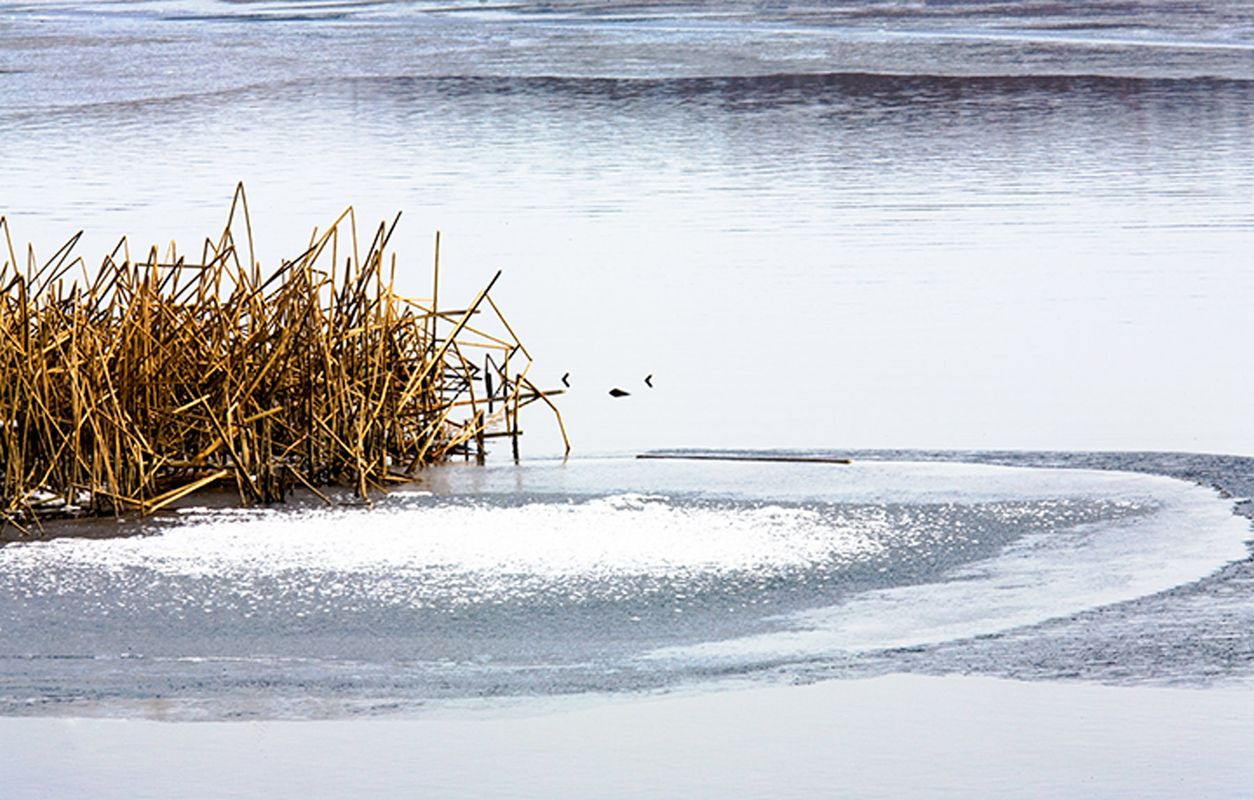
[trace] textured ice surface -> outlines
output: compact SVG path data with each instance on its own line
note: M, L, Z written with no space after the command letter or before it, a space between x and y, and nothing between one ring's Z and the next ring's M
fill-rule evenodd
M928 463L762 464L610 459L433 471L419 490L393 494L371 511L360 509L191 510L140 527L136 536L103 540L59 539L0 548L0 586L13 601L0 609L0 702L9 713L130 713L153 696L167 699L170 714L186 716L320 716L404 710L435 698L615 691L665 686L719 675L863 665L872 671L892 648L989 635L1160 591L1204 576L1245 554L1246 525L1212 490L1173 479L1124 473Z

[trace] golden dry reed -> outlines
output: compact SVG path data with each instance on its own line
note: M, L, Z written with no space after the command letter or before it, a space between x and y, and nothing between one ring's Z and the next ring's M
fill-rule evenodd
M350 207L325 230L315 229L302 253L265 275L254 257L246 197L239 185L222 235L205 240L198 263L189 262L172 243L164 253L154 246L141 260L132 257L124 237L93 274L72 251L81 233L40 264L29 246L19 262L6 220L0 216L0 499L0 526L13 524L25 532L48 516L155 512L211 484L233 484L243 505L280 501L299 486L332 503L319 487L343 484L363 499L409 477L420 467L456 457L483 456L485 438L509 436L517 459L520 409L539 400L551 408L566 439L558 408L527 377L532 359L489 294L500 273L464 308L440 308L438 233L431 299L411 299L395 293L396 256L386 249L397 222L379 224L366 248L360 248L354 210Z

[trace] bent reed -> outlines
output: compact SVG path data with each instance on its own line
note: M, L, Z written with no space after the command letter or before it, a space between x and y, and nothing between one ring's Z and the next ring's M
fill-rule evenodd
M421 467L456 457L484 457L486 438L509 436L517 459L520 409L539 400L553 411L569 452L564 426L550 395L527 379L532 359L489 294L500 273L462 309L439 308L439 233L437 237L431 299L410 299L395 293L396 256L385 251L399 218L379 225L363 255L359 251L355 211L350 206L324 231L315 230L303 252L264 276L256 259L243 184L237 186L222 235L205 240L199 263L190 263L172 242L164 255L154 246L144 259L132 259L124 237L93 274L72 252L81 231L40 266L30 246L21 266L4 216L0 280L0 526L15 525L24 533L48 517L155 512L207 486L233 484L242 505L280 502L297 486L333 503L319 487L343 485L365 500L393 483L406 482Z

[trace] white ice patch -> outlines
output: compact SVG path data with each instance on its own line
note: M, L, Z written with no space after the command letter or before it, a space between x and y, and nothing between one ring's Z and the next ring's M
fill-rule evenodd
M636 600L640 593L701 591L741 577L777 576L822 565L818 580L838 580L839 566L886 558L881 569L892 570L892 554L908 549L926 559L974 533L967 525L1032 525L1032 531L992 557L954 569L942 581L860 593L842 604L783 618L783 632L658 651L650 658L728 662L920 644L1002 630L1166 589L1198 578L1246 554L1247 525L1208 489L1162 477L1069 470L1035 470L952 464L876 464L834 468L809 465L624 465L617 493L590 499L512 505L499 499L448 501L418 495L389 498L372 510L195 510L159 527L153 535L107 540L62 539L0 547L0 584L18 581L29 595L94 590L100 575L125 588L123 599L183 578L207 578L258 605L293 596L320 598L354 608L365 602L405 606L497 604L523 598ZM1101 522L1067 517L1075 510L1070 499L1144 510ZM720 493L717 501L699 499L698 484ZM614 465L594 465L607 480ZM753 494L734 495L741 485L753 485ZM1008 502L1009 509L981 505Z
M882 517L852 518L832 526L814 509L770 505L737 509L673 504L662 497L624 494L578 502L529 504L512 507L468 502L421 507L380 505L376 510L262 511L205 511L184 515L179 523L156 535L106 540L63 539L4 548L0 553L0 571L85 567L95 569L144 568L163 575L223 576L275 574L293 570L340 574L355 573L438 576L443 573L526 576L554 580L736 572L806 566L823 559L848 560L879 551L888 524Z
M651 660L726 664L923 645L994 633L1156 593L1202 578L1228 563L1248 557L1249 521L1232 513L1232 503L1212 490L1169 478L1124 474L1125 488L1136 486L1156 499L1157 510L1146 516L1076 526L1066 531L1025 536L994 557L952 570L943 581L864 592L836 606L787 615L785 631L653 651L646 657Z

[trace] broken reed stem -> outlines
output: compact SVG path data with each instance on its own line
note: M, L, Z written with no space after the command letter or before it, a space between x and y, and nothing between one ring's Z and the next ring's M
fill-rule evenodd
M358 249L355 211L350 207L320 234L316 228L305 251L265 277L255 259L247 200L239 184L222 235L206 238L199 263L188 263L172 242L163 257L155 246L137 263L124 237L92 275L72 250L82 233L73 237L40 267L29 248L25 265L19 263L5 218L0 219L0 525L20 528L47 516L154 511L223 480L234 484L243 504L280 502L298 484L331 503L318 487L338 483L365 497L419 468L459 455L483 457L484 439L507 434L517 446L517 410L539 399L553 410L569 453L564 425L550 395L525 379L532 359L489 294L500 273L462 310L439 309L439 238L429 305L394 292L395 257L384 253L397 221L380 224L364 256ZM502 330L469 324L485 301ZM481 364L463 355L465 347L487 350ZM524 368L510 377L510 358L519 352ZM236 244L241 227L247 260ZM77 265L82 280L66 277ZM352 252L341 249L341 233Z

